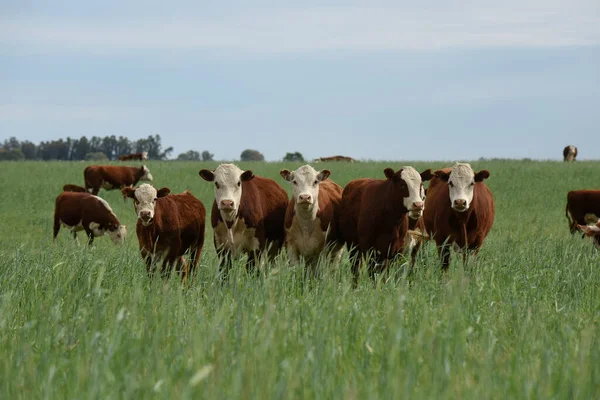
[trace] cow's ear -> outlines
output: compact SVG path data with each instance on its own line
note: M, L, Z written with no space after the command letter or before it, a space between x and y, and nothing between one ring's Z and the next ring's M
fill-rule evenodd
M317 178L318 181L321 182L325 180L329 177L331 173L329 170L325 169L318 173Z
M433 175L431 171L431 169L427 169L420 174L422 181L428 181L432 179Z
M393 169L391 168L386 168L384 171L384 173L387 179L389 180L393 180L394 178L395 173Z
M434 172L434 176L444 182L448 182L449 178L449 174L441 170L438 170Z
M134 196L135 191L133 188L129 187L124 187L126 188L121 189L122 194L126 197L133 198L135 198L135 194Z
M490 174L488 170L482 170L475 174L475 182L481 182L485 179L489 178Z
M203 169L199 171L199 173L200 177L209 182L213 182L214 180L214 172L206 169Z
M241 175L241 181L249 181L253 179L255 177L252 171L250 170L246 170L248 171L244 171Z
M283 179L287 181L291 181L292 179L292 172L286 169L284 169L280 171L280 174Z
M157 191L157 198L165 197L171 193L171 191L168 187L164 187Z

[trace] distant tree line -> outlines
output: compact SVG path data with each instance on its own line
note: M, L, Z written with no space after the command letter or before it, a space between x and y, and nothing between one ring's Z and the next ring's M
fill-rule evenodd
M121 155L135 153L148 152L148 159L159 160L165 160L173 151L173 147L163 148L160 135L156 135L134 141L122 136L117 137L113 135L102 137L93 136L89 140L85 135L78 139L70 138L41 142L37 145L29 141L20 141L13 137L5 140L0 149L0 160L116 160Z

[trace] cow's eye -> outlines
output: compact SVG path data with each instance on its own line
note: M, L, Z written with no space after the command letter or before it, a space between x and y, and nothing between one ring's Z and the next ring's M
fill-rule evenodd
M156 202L157 200L157 198L155 198L154 197L153 202Z
M470 186L474 186L475 182L471 182Z
M318 180L315 180L313 184L315 187L318 183Z
M295 179L293 182L294 185L297 185L297 181Z
M215 181L215 186L218 190L220 188L220 184L219 186L218 182Z
M237 184L238 187L242 186L241 185L241 181L238 181Z
M454 187L454 186L453 182L449 181L448 184L450 187Z

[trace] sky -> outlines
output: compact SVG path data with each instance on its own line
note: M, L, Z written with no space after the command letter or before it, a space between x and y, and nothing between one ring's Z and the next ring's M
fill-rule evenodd
M564 145L577 145L580 159L600 159L600 4L599 0L413 1L227 1L56 1L8 0L0 3L0 142L11 136L36 142L67 137L121 135L136 139L160 133L165 147L174 146L174 156L189 149L214 153L215 159L235 160L245 148L260 150L268 160L279 160L288 152L300 151L307 159L340 154L360 159L387 160L475 160L483 157L561 159Z

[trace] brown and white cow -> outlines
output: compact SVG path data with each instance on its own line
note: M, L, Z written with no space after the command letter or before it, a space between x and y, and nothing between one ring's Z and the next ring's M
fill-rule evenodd
M138 220L136 226L136 231L141 255L146 263L148 273L152 274L155 262L163 259L160 271L163 275L168 273L174 268L181 273L184 283L188 276L192 276L201 256L204 241L206 212L204 205L188 191L178 194L170 195L170 189L165 187L157 191L154 187L148 184L143 184L134 189L128 187L121 189L124 195L134 200L134 205ZM189 266L184 257L186 253L190 255L190 261Z
M66 192L80 192L87 193L87 190L83 187L73 184L65 184L63 187L63 191Z
M55 204L53 234L53 238L55 242L61 225L71 229L74 238L77 239L77 232L84 230L88 237L88 244L92 245L94 237L102 236L107 232L113 242L118 244L123 242L127 232L125 225L121 225L113 211L107 202L103 199L89 193L71 192L63 192L56 199Z
M594 225L577 225L578 229L586 236L592 238L594 244L596 248L600 250L600 222L599 222Z
M576 190L568 192L565 213L568 220L570 233L575 233L578 229L578 225L588 225L590 221L593 221L593 217L600 216L600 190Z
M469 164L463 163L456 163L450 170L446 169L435 171L425 203L425 209L423 218L426 231L436 242L441 259L443 270L447 269L450 261L450 245L454 245L455 249L472 251L476 255L493 224L495 213L495 207L492 193L483 181L490 176L489 171L483 170L475 173Z
M146 152L143 152L139 153L134 153L125 155L121 155L118 157L119 161L141 160L148 160L148 153Z
M140 181L152 181L153 178L149 170L146 166L137 167L119 166L88 166L84 171L85 189L92 194L97 195L101 187L106 190L121 189L125 187L132 187Z
M339 261L343 248L344 243L340 236L337 221L337 215L343 188L329 179L330 171L326 169L318 172L309 165L305 165L292 172L286 169L279 171L282 177L293 185L293 194L288 204L285 219L285 242L290 261L297 264L300 258L304 259L312 274L316 274L317 263L321 254L326 254L330 261Z
M244 171L232 164L221 164L213 171L205 169L199 171L199 175L206 181L214 183L214 193L215 199L212 207L211 222L214 232L214 244L221 259L221 271L226 275L231 265L231 258L236 256L240 252L248 254L247 270L253 269L257 258L262 255L264 251L268 250L267 255L272 257L278 253L284 242L284 222L288 199L286 191L274 181L267 178L256 176L250 170Z
M578 153L577 147L572 145L567 145L563 150L563 161L566 162L570 162L575 161Z
M382 272L387 269L390 259L407 250L407 243L411 238L407 235L409 228L409 218L416 220L422 215L424 206L423 198L424 194L423 182L431 178L431 170L427 170L420 174L412 167L403 167L395 173L390 167L384 170L386 180L366 179L360 179L354 180L347 184L343 191L340 207L339 225L352 260L352 269L355 285L358 278L360 266L364 258L373 257L369 266L369 272L372 278L376 272ZM411 266L415 263L413 257Z
M353 158L345 156L337 155L335 156L325 157L321 157L316 159L315 162L336 162L340 161L347 162L356 162Z

